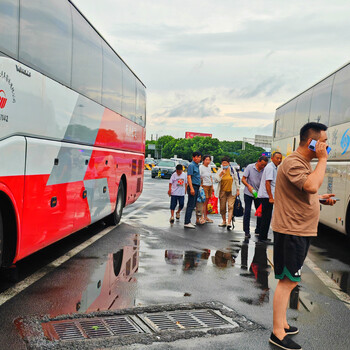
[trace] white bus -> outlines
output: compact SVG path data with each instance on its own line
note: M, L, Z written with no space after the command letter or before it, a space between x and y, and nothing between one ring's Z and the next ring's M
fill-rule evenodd
M319 193L333 193L341 200L333 207L321 207L320 222L345 234L350 234L350 211L349 207L350 187L350 93L350 62L287 102L278 108L275 115L273 135L273 151L279 150L286 157L298 147L300 128L308 122L319 122L328 126L328 144L332 149L329 155L325 178Z

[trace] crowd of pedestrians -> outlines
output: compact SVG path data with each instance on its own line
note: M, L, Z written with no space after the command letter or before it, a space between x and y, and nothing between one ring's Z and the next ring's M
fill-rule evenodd
M297 286L301 276L301 272L310 244L310 238L317 235L317 227L320 211L320 204L329 205L335 205L334 194L317 195L325 174L328 154L327 149L327 126L320 123L309 122L300 129L300 140L299 147L282 162L282 155L279 151L272 154L271 163L267 157L262 156L254 163L247 166L244 171L242 181L244 187L244 200L245 208L243 220L243 227L246 242L251 236L250 231L251 209L253 202L257 213L261 208L261 215L257 215L255 233L258 237L258 241L265 245L273 242L268 237L270 223L273 231L274 257L274 265L275 277L278 281L273 300L273 329L269 341L280 348L290 350L298 350L302 347L292 340L291 336L299 332L298 328L288 324L286 314L288 303L292 290ZM207 207L208 201L214 190L214 183L217 183L215 194L219 199L222 222L218 225L232 231L234 227L233 207L236 199L240 194L239 180L237 172L230 164L230 157L223 157L219 171L213 176L209 165L211 160L209 155L202 156L200 152L194 152L192 161L188 168L186 178L179 167L170 179L169 190L171 197L171 217L170 222L174 223L174 212L177 202L179 207L175 218L180 219L180 212L184 205L184 197L187 189L188 198L184 224L185 228L195 229L196 225L191 223L192 212L195 208L199 191L202 185L205 195L205 201L201 218L196 224L213 223L208 217ZM318 158L317 166L313 170L310 163L313 158ZM309 147L311 142L316 142L315 148ZM199 165L202 159L203 165Z

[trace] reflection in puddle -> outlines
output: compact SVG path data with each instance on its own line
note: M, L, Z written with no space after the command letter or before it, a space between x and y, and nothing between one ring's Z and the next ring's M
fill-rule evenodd
M271 267L268 263L267 254L267 245L262 243L256 242L255 247L254 256L249 268L249 274L242 274L243 276L250 277L254 277L256 281L256 284L261 291L256 298L241 297L240 300L247 303L251 305L261 305L265 303L269 302L269 290L268 277L270 273ZM242 259L241 267L242 269L247 270L248 266L248 245L246 241L242 247L241 261Z
M128 306L133 303L133 297L131 292L133 289L128 286L137 280L132 276L138 271L138 264L139 260L138 255L139 238L135 234L134 242L134 246L125 246L117 252L113 254L108 254L108 260L95 270L91 277L90 282L82 294L81 300L77 303L76 310L80 313L88 313L94 311L114 309L122 308L125 304Z
M339 286L342 291L347 293L350 294L350 275L349 271L337 271L333 272L327 271L328 276Z
M133 245L125 246L117 252L108 254L106 261L96 266L96 262L90 260L92 269L92 274L85 276L89 269L89 260L85 260L85 264L86 270L78 277L76 281L72 281L73 287L69 295L60 296L58 302L60 306L51 310L51 317L61 314L65 314L77 312L80 313L88 313L96 311L127 308L135 305L136 286L135 285L136 279L133 275L138 271L139 263L139 247L140 241L138 233L132 236Z
M165 250L165 261L170 264L175 265L181 265L183 261L183 256L184 256L182 251L172 250Z
M190 251L186 251L184 256L183 269L184 271L193 270L199 267L207 264L207 261L210 255L210 250L208 249L203 249L203 252Z
M183 265L183 271L195 270L199 267L207 264L207 261L211 253L210 249L204 249L200 251L184 251L184 252L176 250L165 250L165 260L168 264L175 265Z
M225 268L234 266L237 257L239 253L242 248L242 242L239 240L231 240L230 243L228 247L223 248L216 251L215 255L212 259L213 264L220 268Z
M310 312L314 309L314 304L309 298L308 294L302 291L301 292L301 287L298 285L293 289L291 293L289 306L291 309L300 310L301 305L305 310L306 310Z

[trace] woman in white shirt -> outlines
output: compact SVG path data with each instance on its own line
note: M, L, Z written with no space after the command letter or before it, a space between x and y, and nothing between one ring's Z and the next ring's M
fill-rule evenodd
M202 158L202 165L200 165L199 169L200 171L201 183L205 193L206 198L205 202L203 206L203 214L201 219L201 223L206 223L204 222L213 223L213 220L209 219L207 215L208 213L207 209L208 203L208 202L214 191L213 184L213 179L210 165L211 161L211 157L208 155L204 155Z

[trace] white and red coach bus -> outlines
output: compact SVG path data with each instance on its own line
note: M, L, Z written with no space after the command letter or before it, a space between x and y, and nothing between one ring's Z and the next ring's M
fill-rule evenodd
M110 223L117 224L121 218L123 207L135 201L141 194L143 183L143 170L145 143L146 98L145 87L139 79L71 2L67 0L0 0L0 265L8 266L36 251L96 221L107 217Z

